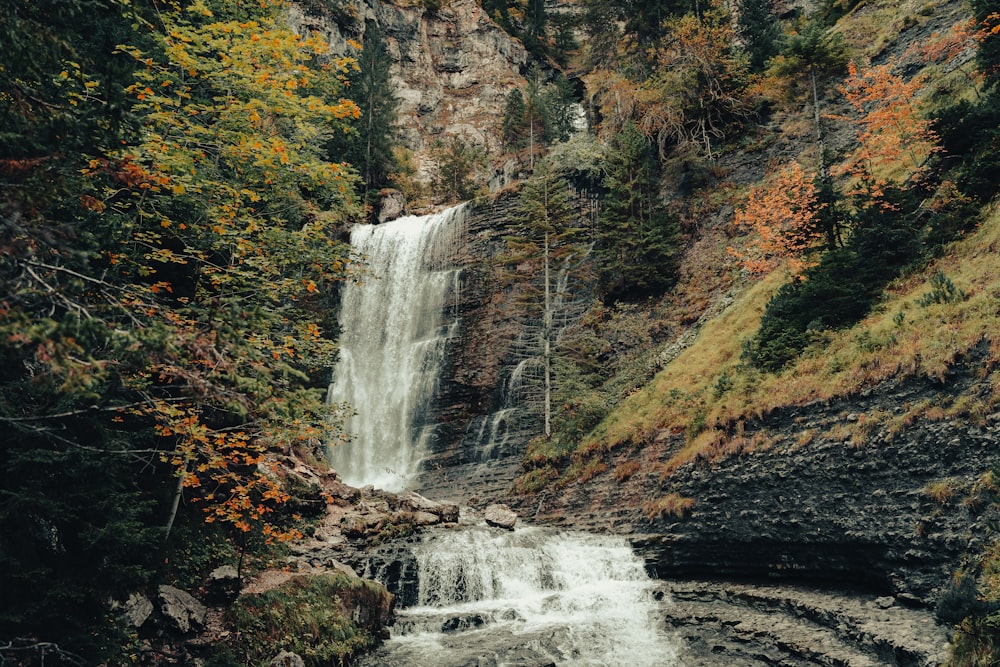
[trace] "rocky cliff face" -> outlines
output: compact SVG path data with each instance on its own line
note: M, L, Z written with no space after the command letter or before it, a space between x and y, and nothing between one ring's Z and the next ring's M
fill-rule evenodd
M353 5L353 10L334 16L328 11L308 9L313 3L296 4L290 8L290 19L294 28L301 33L315 31L325 36L335 53L347 56L357 52L347 41L363 42L366 24L372 22L380 27L394 62L392 70L397 84L400 101L399 117L405 145L414 151L419 167L418 179L427 180L435 173L436 165L429 150L436 140L449 141L453 136L493 154L500 152L498 127L509 91L525 84L521 72L527 64L527 54L523 46L498 27L474 0L454 0L435 12L416 4L393 4L376 0L364 0Z
M822 582L827 585L867 588L907 604L930 604L948 588L954 570L965 550L981 548L986 522L996 519L988 503L976 503L972 486L988 469L1000 443L1000 414L985 416L977 422L945 415L944 409L956 396L977 390L981 359L969 358L943 383L928 378L890 382L859 395L827 403L785 408L746 426L743 436L766 443L753 452L709 464L703 462L682 467L665 480L657 474L640 474L620 483L608 472L588 484L521 501L522 512L530 510L536 521L633 534L636 545L646 554L652 570L662 577L745 577ZM645 519L640 508L643 502L671 491L696 500L688 516ZM893 428L920 404L930 408L900 431ZM681 448L684 435L662 434ZM935 483L951 492L933 493ZM608 457L608 468L613 469L617 457ZM656 461L645 461L648 470Z

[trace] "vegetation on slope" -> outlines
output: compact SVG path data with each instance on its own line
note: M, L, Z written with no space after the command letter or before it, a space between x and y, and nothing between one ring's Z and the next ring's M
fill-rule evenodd
M344 135L366 134L355 126L362 109L343 95L355 61L331 56L323 39L295 34L285 26L283 1L59 2L5 3L0 11L0 329L0 443L0 663L127 664L135 635L111 609L133 594L165 581L195 585L210 567L268 557L268 544L295 537L301 508L276 472L278 461L294 448L310 453L324 437L336 437L338 419L325 404L323 384L335 350L329 293L351 274L348 247L339 240L344 225L359 218L356 174L338 152ZM384 127L376 127L372 142L353 141L369 186L378 186L387 168ZM361 90L378 94L378 80Z

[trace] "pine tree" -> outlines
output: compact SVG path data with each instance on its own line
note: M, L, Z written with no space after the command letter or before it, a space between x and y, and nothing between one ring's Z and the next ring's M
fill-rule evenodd
M664 209L659 194L658 163L655 150L632 123L628 123L617 138L609 156L605 185L606 191L598 223L595 257L598 268L600 290L606 301L634 300L647 296L661 294L675 282L680 229L676 218Z
M571 203L569 185L552 167L547 161L542 161L522 190L517 219L524 233L507 238L507 252L502 259L506 265L516 267L519 281L526 281L532 285L526 292L524 305L530 314L540 319L535 353L541 364L543 434L547 439L552 433L552 399L554 380L553 374L556 341L560 320L568 317L566 301L569 295L561 293L557 285L566 282L558 280L558 276L576 268L580 271L590 247L587 230L579 225L575 211Z

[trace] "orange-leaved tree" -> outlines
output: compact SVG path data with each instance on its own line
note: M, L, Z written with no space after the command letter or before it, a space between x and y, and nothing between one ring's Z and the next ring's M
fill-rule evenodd
M921 76L907 80L895 71L896 63L892 60L878 66L866 61L848 63L848 76L839 88L856 115L850 118L840 117L854 125L857 131L857 147L846 160L832 170L833 175L846 177L852 182L847 194L861 197L870 202L884 202L882 206L891 208L884 198L887 186L918 182L928 169L930 158L940 150L937 136L928 119L921 115L919 96L923 83Z
M129 309L133 335L144 356L119 381L142 399L127 414L153 423L164 461L175 467L178 482L167 530L182 498L202 503L206 521L227 523L243 533L258 529L269 538L287 539L297 533L277 528L267 517L289 499L266 458L267 452L300 441L321 441L336 424L325 408L318 384L336 350L321 328L332 282L346 277L348 256L344 245L336 240L337 229L355 214L353 170L321 153L325 137L349 129L348 121L359 116L357 105L338 96L351 60L330 57L323 39L299 36L281 22L282 2L269 1L237 18L216 5L198 0L181 9L162 12L158 43L146 49L122 44L119 51L136 59L136 81L128 89L145 119L137 141L90 165L95 187L87 202L127 229L122 246L108 250L108 259L123 290L119 303Z
M826 236L821 226L820 213L828 205L820 199L815 175L807 172L796 161L775 174L767 184L752 188L745 205L736 210L734 223L738 230L748 232L749 236L742 248L729 247L728 252L739 260L741 266L750 273L760 275L769 273L785 260L792 275L798 275L811 264L810 254L820 248Z

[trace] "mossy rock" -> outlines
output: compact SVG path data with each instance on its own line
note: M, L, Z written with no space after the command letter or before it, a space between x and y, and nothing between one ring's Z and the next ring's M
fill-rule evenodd
M231 611L234 622L241 636L240 644L236 649L245 665L267 665L273 657L283 650L301 655L308 667L314 667L351 664L354 657L375 647L383 635L383 630L392 618L393 596L379 583L339 573L296 576L275 589L261 593L243 595L234 604Z

